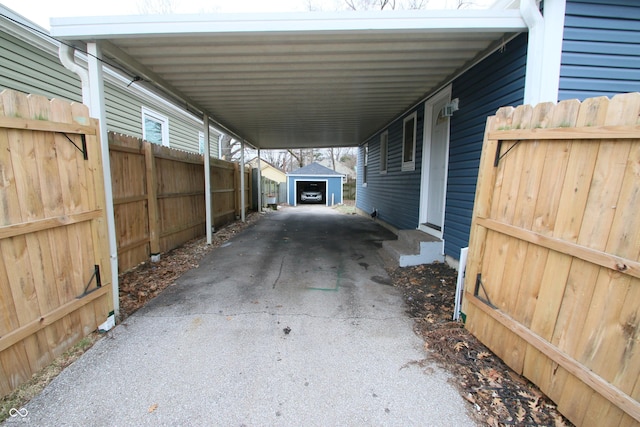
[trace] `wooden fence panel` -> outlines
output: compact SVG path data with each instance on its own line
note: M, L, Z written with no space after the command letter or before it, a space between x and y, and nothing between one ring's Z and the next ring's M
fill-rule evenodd
M149 259L151 255L169 251L194 238L204 236L206 232L204 185L204 161L202 156L149 143L136 138L110 133L109 140L119 267L120 272L128 270ZM239 212L239 177L237 164L211 158L212 211L214 227L220 227L235 220ZM248 200L250 200L250 179L246 186Z
M4 90L0 96L0 395L4 396L105 321L113 307L111 292L111 278L105 214L101 154L96 122L91 120L85 106Z
M465 286L466 327L517 372L529 378L557 403L560 411L577 425L622 426L640 422L640 265L640 93L585 100L502 109L488 120L477 188Z

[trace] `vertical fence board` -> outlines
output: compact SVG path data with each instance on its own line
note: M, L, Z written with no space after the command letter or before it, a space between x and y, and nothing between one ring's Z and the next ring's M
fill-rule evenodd
M467 327L516 371L521 371L556 402L561 412L578 425L627 425L640 422L638 395L640 368L640 351L637 344L640 333L640 280L637 275L640 252L640 217L637 213L640 197L640 94L624 94L611 99L595 98L580 103L576 101L500 110L488 121L476 195L463 307L467 314ZM481 273L487 295L481 290L477 296L490 298L496 307L490 307L474 295L477 272ZM496 168L488 158L494 156L498 140L503 140L500 160ZM595 254L618 257L616 262L596 261Z

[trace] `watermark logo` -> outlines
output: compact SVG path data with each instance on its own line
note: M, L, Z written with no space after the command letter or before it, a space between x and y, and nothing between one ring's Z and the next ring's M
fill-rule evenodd
M10 417L14 418L19 417L24 418L28 416L28 410L25 408L15 409L17 408L11 408L9 412Z

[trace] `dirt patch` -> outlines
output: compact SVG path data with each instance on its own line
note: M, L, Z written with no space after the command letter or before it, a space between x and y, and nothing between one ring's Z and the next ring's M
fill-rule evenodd
M431 358L451 373L453 377L452 381L470 405L470 410L480 424L492 426L569 426L573 425L559 413L555 404L542 393L535 385L513 371L463 327L462 323L451 321L454 309L457 272L445 264L436 263L412 267L398 268L389 272L394 285L402 290L407 307L407 314L414 319L414 331L424 339L426 348Z

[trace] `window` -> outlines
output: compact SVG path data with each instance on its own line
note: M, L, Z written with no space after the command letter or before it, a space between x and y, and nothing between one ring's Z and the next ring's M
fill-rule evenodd
M160 145L169 146L168 119L167 117L146 108L142 107L143 140Z
M366 187L368 179L367 180L368 164L369 147L366 143L363 147L363 187Z
M402 171L411 171L415 170L416 129L417 127L417 113L415 112L403 120L403 130Z
M199 132L198 136L199 142L199 154L204 154L205 145L204 144L204 134L203 132Z
M387 172L387 168L388 146L388 131L386 131L381 134L380 141L380 173L384 174Z

